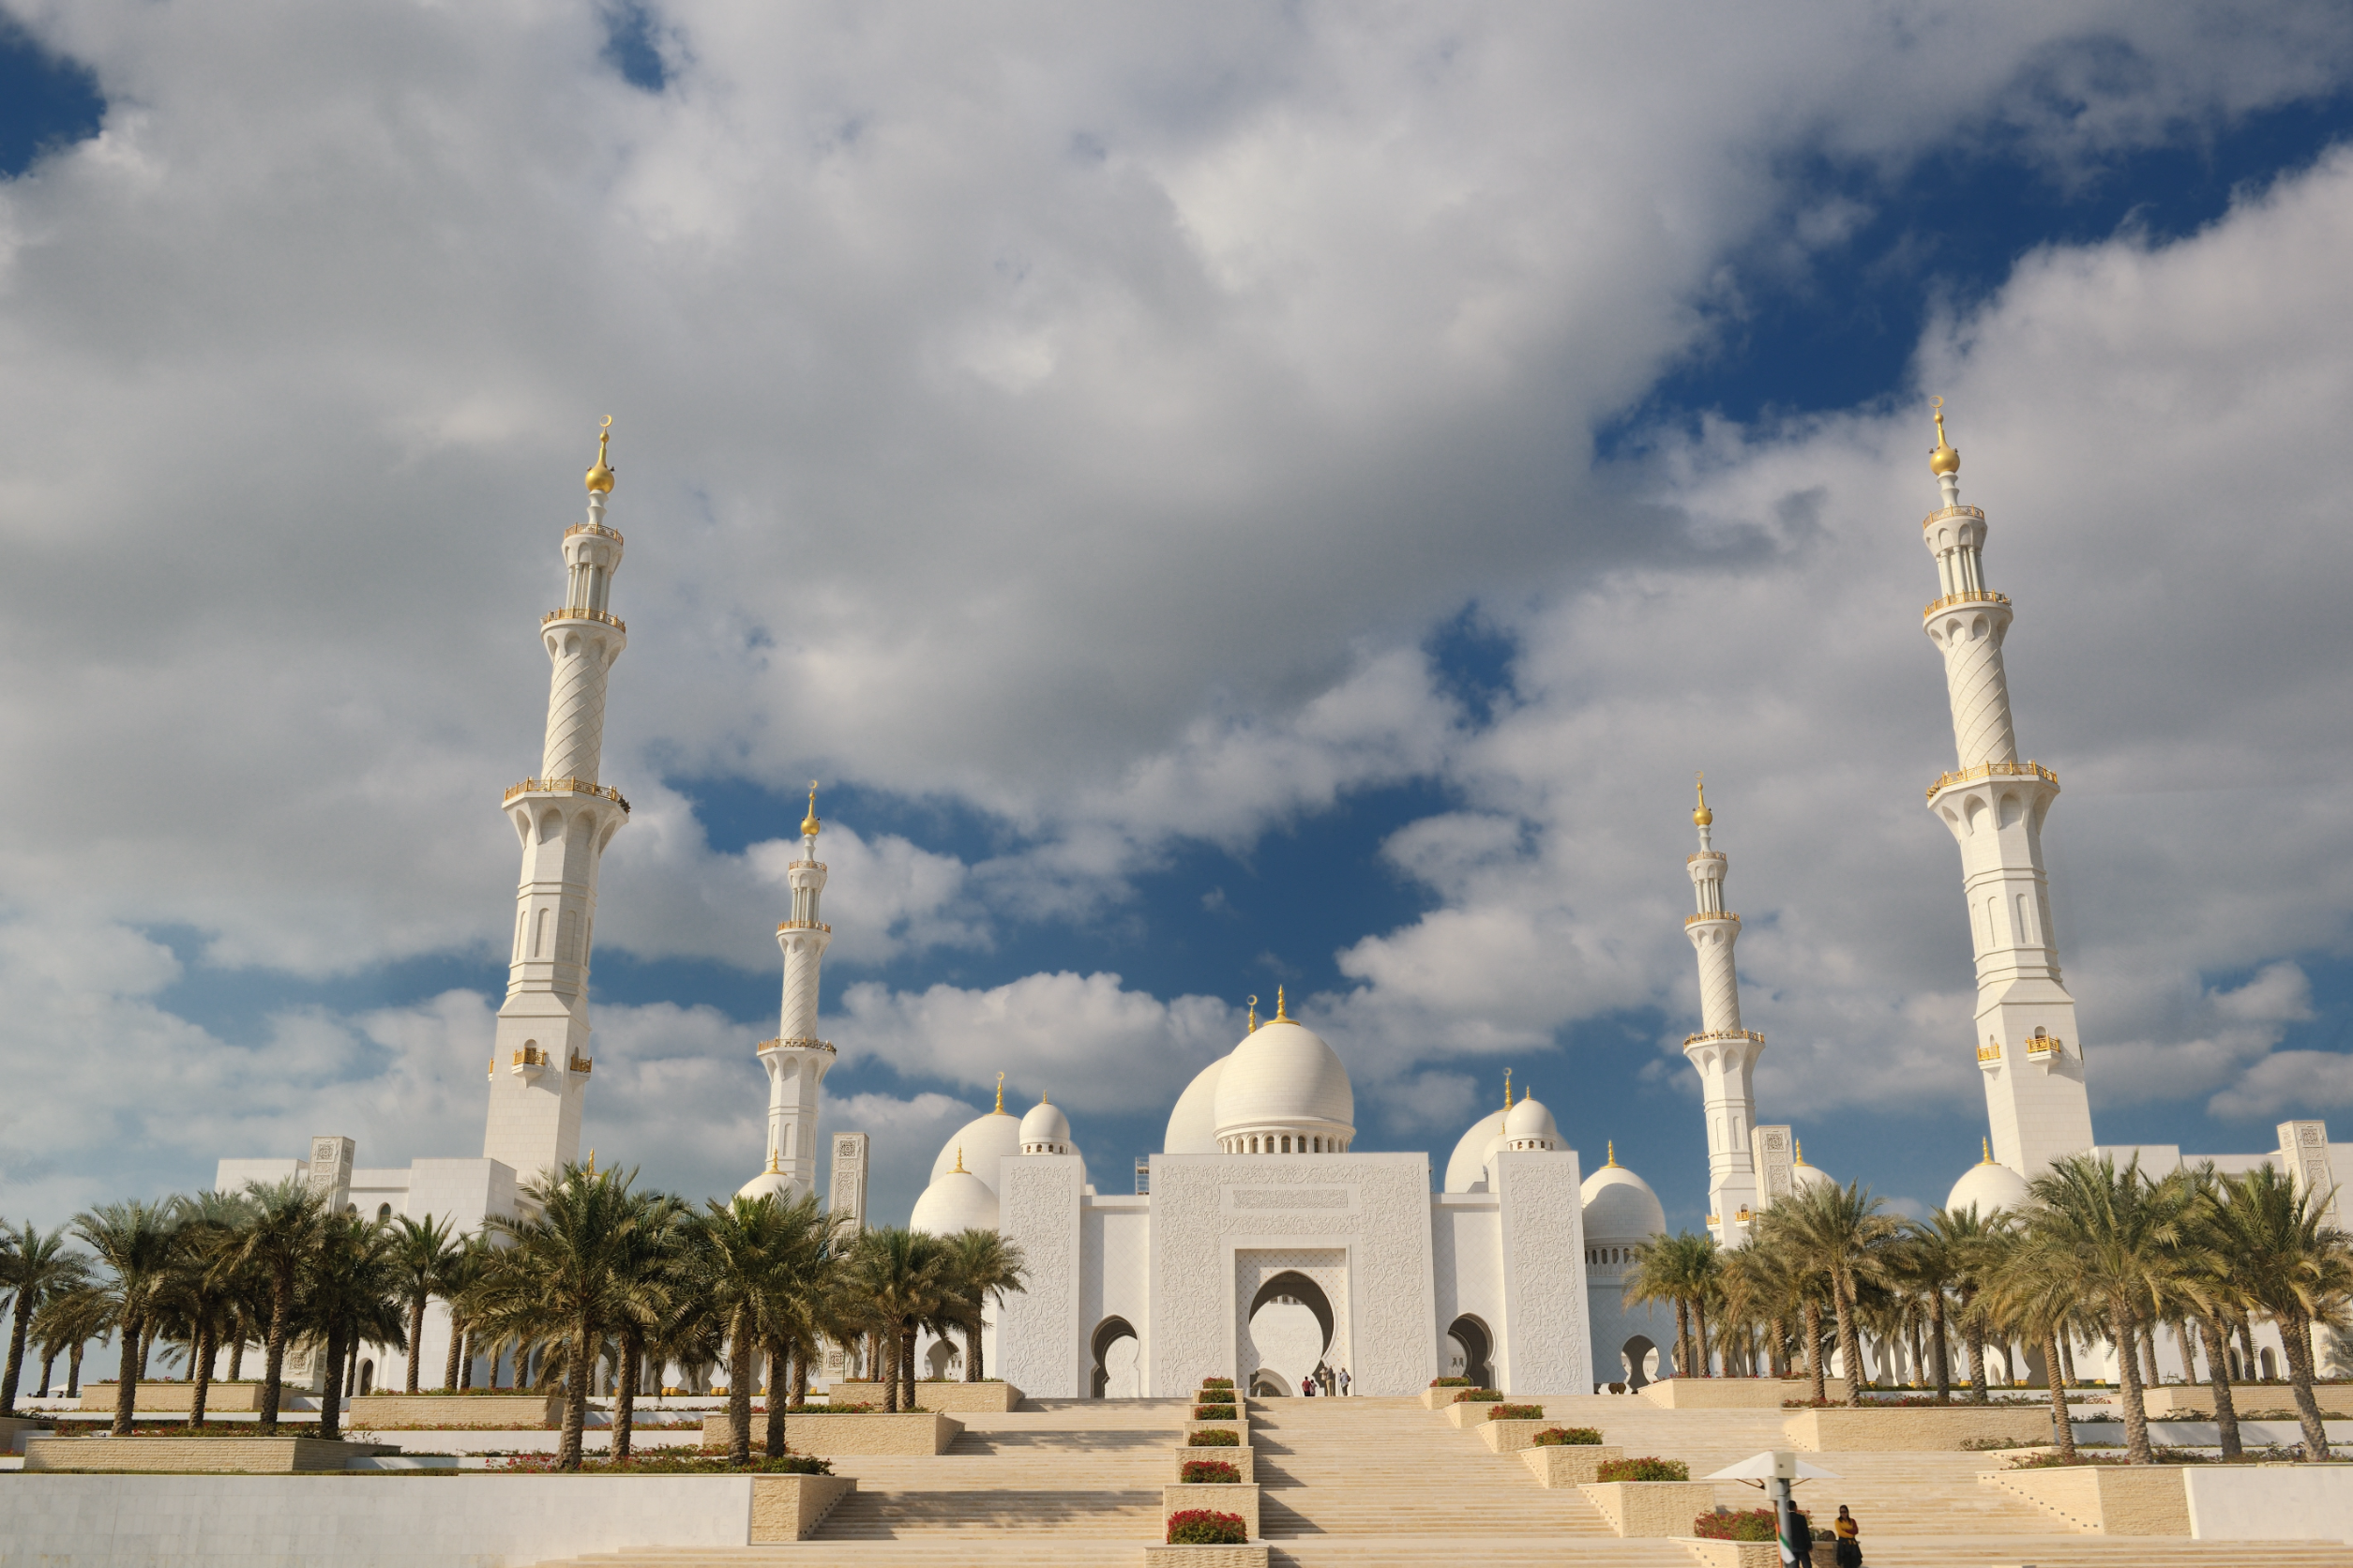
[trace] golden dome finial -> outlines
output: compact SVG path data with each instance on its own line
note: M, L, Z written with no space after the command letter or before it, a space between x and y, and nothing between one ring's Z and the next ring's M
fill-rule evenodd
M815 811L815 799L819 785L815 779L809 783L807 814L800 827L804 837L812 839L818 836L822 823Z
M1802 1138L1793 1139L1794 1147L1794 1163L1798 1166L1804 1166L1806 1162L1802 1153Z
M1982 1164L1990 1164L1995 1163L1991 1160L1989 1138L1981 1138Z
M1931 472L1938 476L1957 475L1960 464L1960 454L1949 445L1945 434L1941 395L1932 400L1938 442L1931 453Z
M961 1149L959 1144L957 1150L956 1163L953 1173L966 1173L961 1159Z
M776 1151L772 1149L768 1169L768 1173L780 1173L779 1157Z
M1511 1108L1513 1103L1512 1098L1511 1070L1508 1066L1504 1071L1503 1108L1506 1112Z
M586 1168L589 1175L595 1176L596 1168L596 1152L593 1146L590 1152Z
M1614 1146L1614 1139L1607 1141L1606 1166L1613 1168L1617 1167L1618 1163L1615 1158Z
M1712 824L1712 811L1707 806L1704 793L1704 771L1696 774L1696 787L1697 794L1697 805L1692 819L1696 826L1705 827Z
M599 435L599 454L596 464L585 475L585 485L589 491L609 494L614 487L615 475L607 461L609 431L612 419L610 415L604 417Z
M1247 999L1247 1028L1245 1033L1254 1033L1259 1025L1256 1009L1259 1001L1256 994L1250 994Z
M994 1114L1004 1114L1003 1106L1003 1088L1004 1073L1001 1071L996 1074L996 1093Z
M1277 1011L1275 1021L1289 1021L1287 1013L1284 988L1278 984Z

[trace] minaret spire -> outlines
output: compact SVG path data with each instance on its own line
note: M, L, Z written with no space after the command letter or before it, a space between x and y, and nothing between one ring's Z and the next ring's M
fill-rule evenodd
M1986 514L1959 501L1960 455L1945 438L1941 398L1935 401L1938 440L1929 463L1946 504L1923 522L1923 541L1936 561L1942 596L1924 609L1922 628L1944 657L1957 765L1927 789L1927 807L1952 832L1961 852L1977 972L1976 1054L1985 1085L1995 1159L2030 1180L2060 1156L2093 1145L2082 1048L2057 958L2040 833L2059 788L2055 773L2036 762L2018 761L2002 649L2014 614L2008 598L1986 588L1982 565Z
M1697 803L1692 816L1700 849L1686 860L1697 911L1685 921L1685 931L1697 953L1702 1006L1702 1031L1686 1038L1682 1050L1701 1078L1710 1157L1710 1227L1722 1245L1737 1245L1746 1238L1746 1217L1759 1206L1753 1137L1756 1122L1752 1071L1765 1043L1762 1035L1742 1028L1735 951L1741 918L1725 908L1723 886L1728 859L1712 847L1712 813L1704 797L1704 774L1697 777Z
M787 867L791 916L777 926L777 938L784 958L779 1035L758 1046L758 1056L769 1078L768 1137L769 1169L785 1175L790 1184L789 1199L815 1191L816 1126L821 1108L822 1079L836 1060L836 1047L817 1037L822 959L831 939L831 927L822 921L821 901L828 868L814 856L822 824L816 810L817 781L809 782L807 812L800 825L803 853Z
M587 519L566 530L561 545L567 578L564 607L543 617L539 634L553 666L540 773L507 790L504 807L523 843L508 988L497 1020L484 1152L527 1180L576 1159L583 1096L591 1067L586 996L600 856L630 809L618 792L598 782L607 676L626 644L626 626L608 610L611 581L623 555L624 536L603 521L615 476L608 461L610 415L600 430L597 462L586 474Z

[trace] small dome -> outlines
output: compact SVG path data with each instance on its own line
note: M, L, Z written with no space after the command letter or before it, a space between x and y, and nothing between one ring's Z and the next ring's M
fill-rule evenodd
M1280 1016L1248 1035L1231 1053L1215 1091L1215 1125L1217 1138L1263 1129L1353 1132L1353 1095L1348 1074L1334 1049L1316 1033Z
M1639 1242L1665 1232L1664 1207L1647 1183L1628 1168L1612 1164L1597 1170L1582 1184L1580 1194L1583 1206L1584 1232L1587 1241Z
M737 1190L737 1198L755 1199L764 1196L774 1197L779 1203L789 1203L793 1196L791 1180L787 1175L773 1168L757 1176Z
M1539 1144L1546 1149L1558 1148L1561 1142L1555 1120L1547 1108L1528 1094L1504 1116L1502 1133L1506 1147L1516 1147L1525 1144Z
M934 1181L916 1200L909 1223L912 1229L943 1237L969 1229L995 1230L999 1222L999 1202L994 1191L971 1171L953 1169Z
M1044 1099L1022 1118L1019 1127L1019 1139L1024 1153L1065 1153L1069 1152L1071 1130L1068 1120L1062 1110Z
M1486 1167L1489 1156L1503 1144L1503 1128L1507 1113L1500 1110L1486 1114L1462 1136L1447 1163L1443 1191L1467 1192L1486 1190Z
M943 1145L929 1174L934 1184L953 1170L959 1163L993 1190L1001 1159L1021 1154L1020 1120L1008 1113L995 1110L968 1122Z
M1946 1212L1957 1214L1973 1207L1983 1216L1989 1216L1999 1210L2016 1210L2025 1204L2028 1198L2027 1183L2013 1169L1987 1158L1963 1174L1952 1188L1945 1205Z
M1170 1154L1220 1153L1216 1138L1215 1097L1222 1072L1230 1057L1222 1057L1206 1065L1187 1086L1173 1108L1164 1135L1163 1153Z

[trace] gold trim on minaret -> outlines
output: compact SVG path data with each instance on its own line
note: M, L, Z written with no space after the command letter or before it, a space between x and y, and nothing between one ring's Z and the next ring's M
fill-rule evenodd
M614 489L615 474L607 463L609 430L612 418L610 415L604 417L599 435L599 453L596 463L586 474L584 482L587 490L593 492L609 493Z
M1943 399L1938 396L1932 400L1938 441L1930 455L1932 473L1938 476L1957 475L1960 464L1960 453L1947 443L1942 408Z
M818 836L822 824L815 809L815 799L819 785L815 779L809 783L807 814L800 827L804 837L812 839Z
M1696 786L1697 793L1697 805L1692 819L1695 825L1703 827L1712 825L1713 820L1712 811L1707 806L1704 793L1704 772L1696 773Z

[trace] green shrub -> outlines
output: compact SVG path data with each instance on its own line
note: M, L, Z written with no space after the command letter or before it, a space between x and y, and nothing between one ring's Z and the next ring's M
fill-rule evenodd
M1486 1420L1540 1419L1545 1415L1544 1407L1537 1405L1501 1403L1489 1409Z
M1501 1395L1495 1390L1473 1387L1466 1387L1456 1393L1452 1400L1456 1403L1498 1401L1501 1399Z
M1214 1405L1197 1405L1192 1408L1192 1419L1197 1421L1238 1420L1238 1409L1231 1403Z
M1184 1462L1181 1468L1181 1482L1187 1484L1238 1484L1241 1479L1239 1468L1230 1461L1220 1459L1201 1459Z
M1208 1509L1177 1511L1169 1520L1166 1540L1169 1545L1244 1545L1247 1539L1244 1521L1240 1515Z
M1551 1427L1539 1432L1532 1440L1533 1444L1539 1446L1567 1446L1602 1445L1603 1436L1599 1429L1588 1427Z
M1471 1380L1466 1378L1453 1377L1433 1379L1429 1386L1435 1388L1471 1387Z
M1220 1389L1230 1390L1235 1386L1234 1380L1228 1378L1205 1378L1200 1385L1204 1390L1213 1389Z
M1712 1512L1700 1514L1695 1520L1694 1534L1702 1539L1771 1544L1778 1539L1778 1526L1775 1510L1772 1508L1758 1508L1735 1511L1719 1508Z
M1600 1483L1627 1482L1682 1482L1690 1480L1687 1463L1652 1456L1644 1456L1606 1462L1597 1467L1596 1477Z
M1203 1447L1240 1447L1240 1436L1236 1431L1226 1429L1211 1429L1191 1433L1187 1440L1187 1446Z

